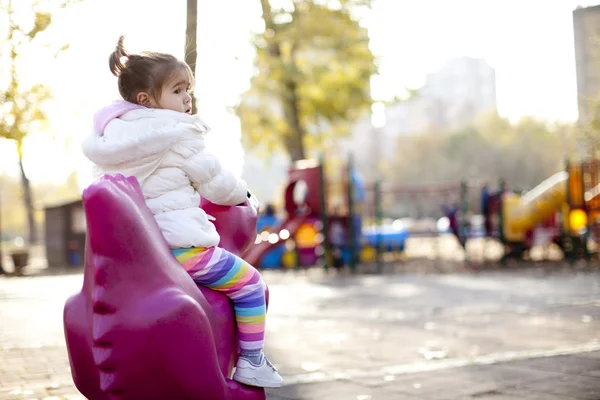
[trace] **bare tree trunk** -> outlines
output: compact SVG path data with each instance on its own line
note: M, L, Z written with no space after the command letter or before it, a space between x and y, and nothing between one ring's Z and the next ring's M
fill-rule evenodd
M197 13L197 8L198 4L197 0L187 0L187 15L186 32L185 55L185 61L190 67L195 75L196 74L197 52L197 22L198 18ZM195 94L192 98L192 113L196 115L197 109Z
M298 97L297 90L297 82L285 72L287 69L283 67L283 72L281 86L282 91L281 100L283 106L285 118L287 122L289 130L287 135L284 139L285 146L292 161L298 161L306 158L306 155L303 140L305 133L301 123ZM273 33L269 42L269 54L275 59L278 64L284 64L282 57L280 45L277 38L276 27L273 21L269 0L261 0L262 16L265 23L265 30L269 30ZM291 62L294 63L293 56Z
M306 158L303 140L304 134L299 115L298 99L296 90L297 86L295 82L291 80L285 81L285 84L287 93L285 93L285 115L290 127L289 136L286 141L286 145L292 161L298 161Z
M23 196L24 204L26 209L28 222L28 243L31 244L37 243L37 232L33 204L33 199L30 181L29 180L26 174L23 165L22 144L19 140L18 147L19 165L21 177L22 186L23 190Z

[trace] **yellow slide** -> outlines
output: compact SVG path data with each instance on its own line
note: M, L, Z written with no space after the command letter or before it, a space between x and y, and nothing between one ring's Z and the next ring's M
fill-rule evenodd
M562 208L566 201L567 183L569 175L565 170L554 175L547 179L523 196L511 193L505 194L502 203L502 210L504 218L504 230L505 240L511 242L520 242L524 240L526 231L543 222L549 218L555 213Z

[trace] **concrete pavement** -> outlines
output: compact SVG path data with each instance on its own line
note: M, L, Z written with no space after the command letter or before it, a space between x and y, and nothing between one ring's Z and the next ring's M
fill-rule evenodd
M528 269L501 272L461 273L437 275L415 274L389 274L381 276L329 276L315 270L306 272L265 272L264 276L270 287L272 300L269 312L266 352L286 379L286 387L268 393L271 399L494 399L600 399L600 273L591 270L573 273L563 270ZM0 277L0 399L81 399L72 385L62 335L61 313L64 300L81 286L81 275L68 275L14 278Z

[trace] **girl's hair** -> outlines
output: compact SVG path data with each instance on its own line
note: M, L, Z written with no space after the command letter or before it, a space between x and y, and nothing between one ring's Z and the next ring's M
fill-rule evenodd
M141 92L146 92L157 100L160 98L162 87L180 72L185 71L189 76L190 82L193 88L194 80L193 73L190 67L184 62L169 54L153 52L142 52L138 54L131 54L126 51L123 44L124 36L120 36L115 49L109 59L109 66L111 71L118 79L118 85L119 91L124 100L137 104L137 95Z

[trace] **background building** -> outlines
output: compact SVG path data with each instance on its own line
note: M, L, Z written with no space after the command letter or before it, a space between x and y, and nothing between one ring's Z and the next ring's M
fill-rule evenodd
M581 122L585 123L591 120L597 112L595 105L600 99L600 5L591 7L581 8L580 7L573 11L573 18L576 64L579 118Z

